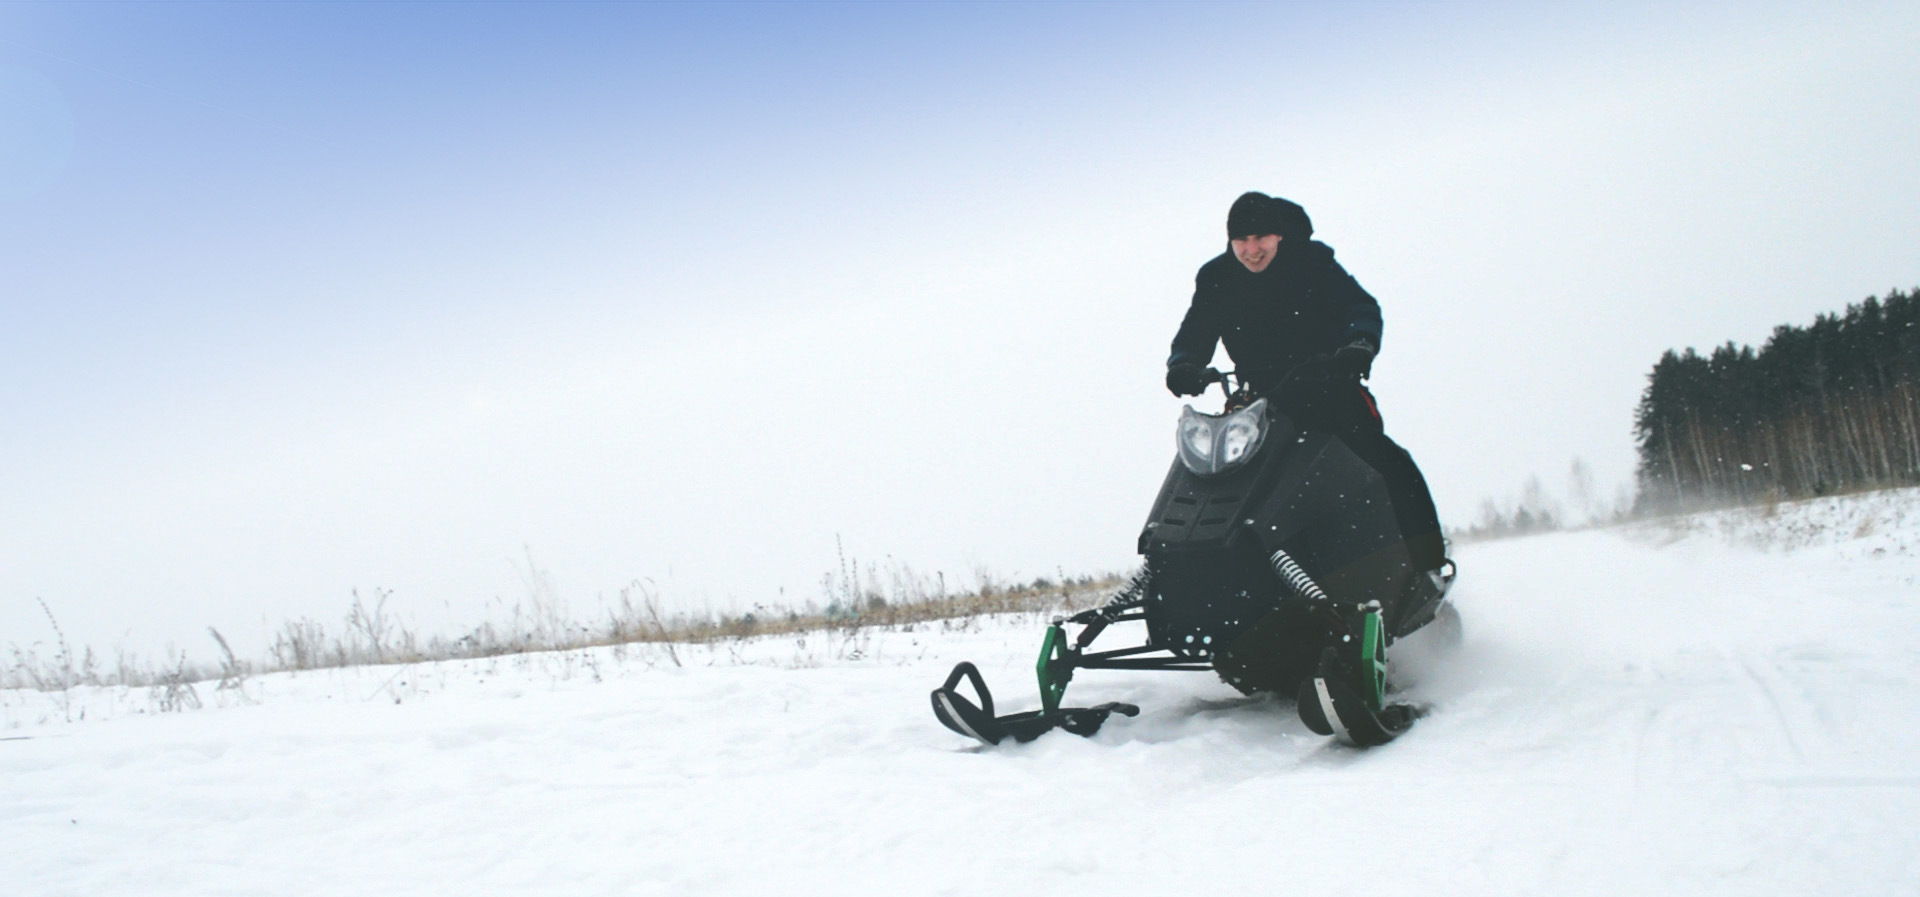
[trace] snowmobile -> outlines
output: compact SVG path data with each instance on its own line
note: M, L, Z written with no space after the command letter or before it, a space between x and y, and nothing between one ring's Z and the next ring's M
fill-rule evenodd
M1300 718L1313 732L1360 746L1384 745L1404 732L1425 709L1388 700L1386 651L1395 641L1439 620L1443 640L1458 641L1459 616L1446 597L1457 573L1451 561L1433 572L1414 569L1382 477L1331 434L1302 428L1255 390L1249 378L1208 368L1207 383L1219 384L1227 399L1220 414L1206 414L1186 405L1177 427L1177 454L1137 541L1144 565L1101 607L1054 619L1044 634L1036 667L1041 709L997 717L991 693L975 665L962 661L930 696L936 717L951 730L992 746L1008 738L1024 743L1056 728L1091 736L1115 713L1135 717L1139 707L1117 701L1090 707L1062 707L1061 700L1076 671L1097 669L1211 671L1244 694L1271 692L1295 698ZM1291 370L1272 391L1334 387L1355 377L1335 375L1323 357ZM1145 624L1145 644L1095 651L1092 643L1114 624L1137 621ZM963 680L970 685L977 702L960 693ZM1081 627L1070 640L1065 626Z

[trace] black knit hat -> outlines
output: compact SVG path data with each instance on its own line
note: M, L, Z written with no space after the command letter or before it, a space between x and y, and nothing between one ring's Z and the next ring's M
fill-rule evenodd
M1253 235L1278 234L1284 240L1304 241L1312 236L1313 228L1309 218L1302 207L1288 200L1250 191L1240 196L1231 206L1227 221L1229 239Z

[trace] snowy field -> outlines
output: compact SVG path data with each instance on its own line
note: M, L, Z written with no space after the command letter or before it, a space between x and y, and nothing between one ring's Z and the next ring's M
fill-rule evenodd
M1920 494L1910 491L1463 547L1457 596L1468 638L1454 653L1425 657L1411 638L1396 671L1437 711L1396 744L1362 753L1308 734L1287 702L1242 698L1207 674L1083 672L1067 694L1071 705L1123 699L1144 707L1087 740L1057 732L1029 745L982 750L938 726L926 698L956 660L979 662L1006 711L1031 707L1040 619L997 619L840 639L790 637L708 649L597 651L252 678L241 693L199 686L202 709L159 714L149 692L0 693L0 895L183 895L1348 893L1389 894L1920 894Z

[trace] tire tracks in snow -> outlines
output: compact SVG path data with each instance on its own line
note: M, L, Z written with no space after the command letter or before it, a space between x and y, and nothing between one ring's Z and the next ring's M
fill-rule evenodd
M1755 666L1751 658L1741 655L1733 658L1750 684L1753 691L1769 709L1796 761L1803 765L1807 762L1808 755L1797 732L1797 727L1790 719L1782 704L1779 691ZM1777 667L1774 672L1778 674Z
M1811 715L1803 708L1804 700L1794 702L1796 706L1790 711L1788 700L1783 695L1793 690L1785 680L1778 663L1768 660L1757 661L1748 652L1734 649L1722 642L1715 642L1713 646L1752 705L1768 719L1791 754L1794 763L1803 768L1809 763L1808 742L1804 731L1810 727L1803 722Z

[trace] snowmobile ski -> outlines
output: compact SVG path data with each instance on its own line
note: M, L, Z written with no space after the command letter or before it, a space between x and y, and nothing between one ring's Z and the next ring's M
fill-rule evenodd
M1054 707L996 717L991 694L976 667L971 662L961 662L955 667L944 685L930 693L935 716L949 729L990 746L999 744L1008 737L1022 743L1028 742L1057 727L1078 735L1090 736L1097 732L1113 712L1132 717L1139 713L1138 706L1119 702L1111 702L1088 708L1066 708ZM957 688L963 679L969 681L980 701L977 705L959 693Z
M1428 713L1425 706L1408 703L1387 703L1369 689L1366 677L1359 676L1340 658L1337 648L1329 647L1323 650L1315 675L1302 683L1297 699L1297 709L1302 722L1316 734L1335 737L1345 743L1361 748L1388 744L1407 731L1416 720Z
M1347 744L1364 747L1386 744L1405 732L1426 710L1418 705L1385 702L1386 670L1384 632L1379 604L1366 605L1361 616L1357 644L1350 633L1342 644L1358 647L1351 658L1343 658L1341 649L1330 645L1322 651L1313 675L1301 683L1296 707L1301 719L1316 734L1334 736Z

